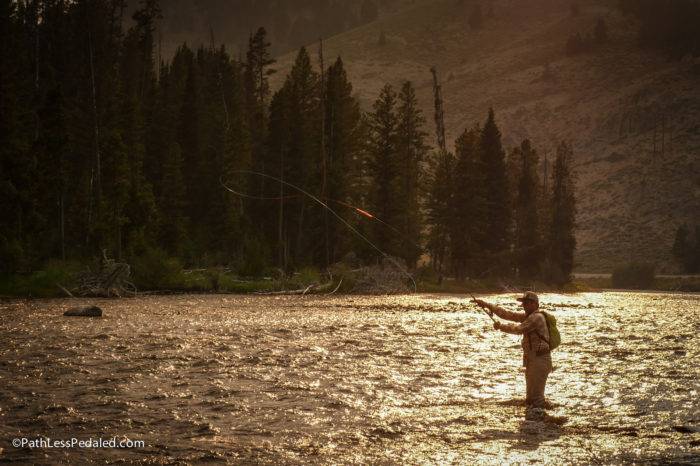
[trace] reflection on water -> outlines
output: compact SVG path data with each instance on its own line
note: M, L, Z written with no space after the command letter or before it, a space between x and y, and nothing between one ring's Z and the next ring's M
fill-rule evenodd
M561 463L700 461L699 355L700 295L629 293L586 293L577 295L542 295L544 308L555 309L564 341L553 357L556 370L550 375L547 393L555 414L569 417L565 425L525 420L521 401L524 389L518 337L492 331L490 320L467 305L467 298L425 295L393 297L181 296L97 301L107 315L101 319L64 318L61 313L77 301L3 302L0 312L0 461L52 463L69 460L76 463L148 460L157 463L181 462L458 463L544 462ZM12 437L86 438L115 437L146 441L146 448L127 450L36 450L12 448ZM500 295L492 300L513 306L513 295Z

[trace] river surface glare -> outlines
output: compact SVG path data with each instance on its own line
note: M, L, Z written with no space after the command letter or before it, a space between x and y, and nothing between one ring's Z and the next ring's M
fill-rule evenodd
M555 368L546 387L552 415L569 418L565 424L525 419L524 388L519 337L494 331L488 317L469 305L465 296L429 295L389 296L260 296L192 295L111 300L3 301L0 310L0 462L55 464L125 463L182 464L196 463L475 464L532 463L570 464L613 463L700 463L700 294L608 293L542 294L543 309L554 311L564 342L553 354ZM118 438L144 441L145 447L126 449L13 448L11 440L20 437L62 439ZM106 312L103 318L63 318L67 307L97 303ZM485 297L515 310L514 294Z

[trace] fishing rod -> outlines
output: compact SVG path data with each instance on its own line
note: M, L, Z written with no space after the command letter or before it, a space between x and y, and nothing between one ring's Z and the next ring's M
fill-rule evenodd
M487 310L477 302L476 298L471 292L470 295L472 298L472 302L473 302L488 315L491 320L495 323L496 323L496 321L493 317L493 313Z
M499 287L504 290L510 293L514 293L519 294L520 292L512 287L511 287L506 284L501 280L499 280ZM472 302L475 302L491 319L495 324L496 320L493 317L493 313L487 310L476 302L476 298L473 294L469 293L472 298Z
M390 261L410 279L414 287L414 291L417 291L417 285L414 279L397 261L382 250L348 222L341 216L318 197L312 194L300 187L284 180L268 174L249 170L235 170L231 173L236 173L259 176L281 183L301 193L320 205L327 210L349 229L373 248L383 257ZM238 195L236 191L228 187L224 182L223 176L219 178L220 184L228 191ZM367 211L360 210L371 216ZM245 197L253 197L246 194Z

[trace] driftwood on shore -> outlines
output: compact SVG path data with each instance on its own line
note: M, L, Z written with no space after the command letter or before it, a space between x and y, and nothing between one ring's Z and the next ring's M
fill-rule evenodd
M270 295L304 295L312 293L319 294L325 293L326 294L333 294L339 289L342 282L342 277L339 283L334 287L335 283L331 276L331 280L325 283L319 283L315 282L308 285L306 287L293 290L286 290L262 292L258 292L255 294Z
M292 290L269 291L265 292L256 292L256 294L271 295L304 295L319 285L317 283L313 283L303 288Z
M299 289L268 292L262 292L257 294L276 295L304 295L312 293L317 294L332 294L337 292L345 282L345 284L342 291L355 294L390 294L409 293L415 290L414 280L399 259L386 257L379 263L368 266L360 266L357 259L353 256L335 264L329 268L329 280L324 283L314 283Z
M353 271L354 285L351 292L361 294L386 294L409 293L413 291L409 285L412 279L405 266L396 258L385 257L380 263L374 265L362 267Z
M101 263L97 271L89 269L79 274L77 278L78 286L68 294L83 296L118 297L135 295L137 292L135 285L130 281L131 270L129 264L116 261L107 257L106 251L103 251L103 255Z

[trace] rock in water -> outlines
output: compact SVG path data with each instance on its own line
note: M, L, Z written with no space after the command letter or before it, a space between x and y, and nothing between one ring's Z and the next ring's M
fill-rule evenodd
M102 311L100 307L94 306L88 306L86 307L80 307L72 308L64 312L64 316L71 316L94 317L102 317Z

